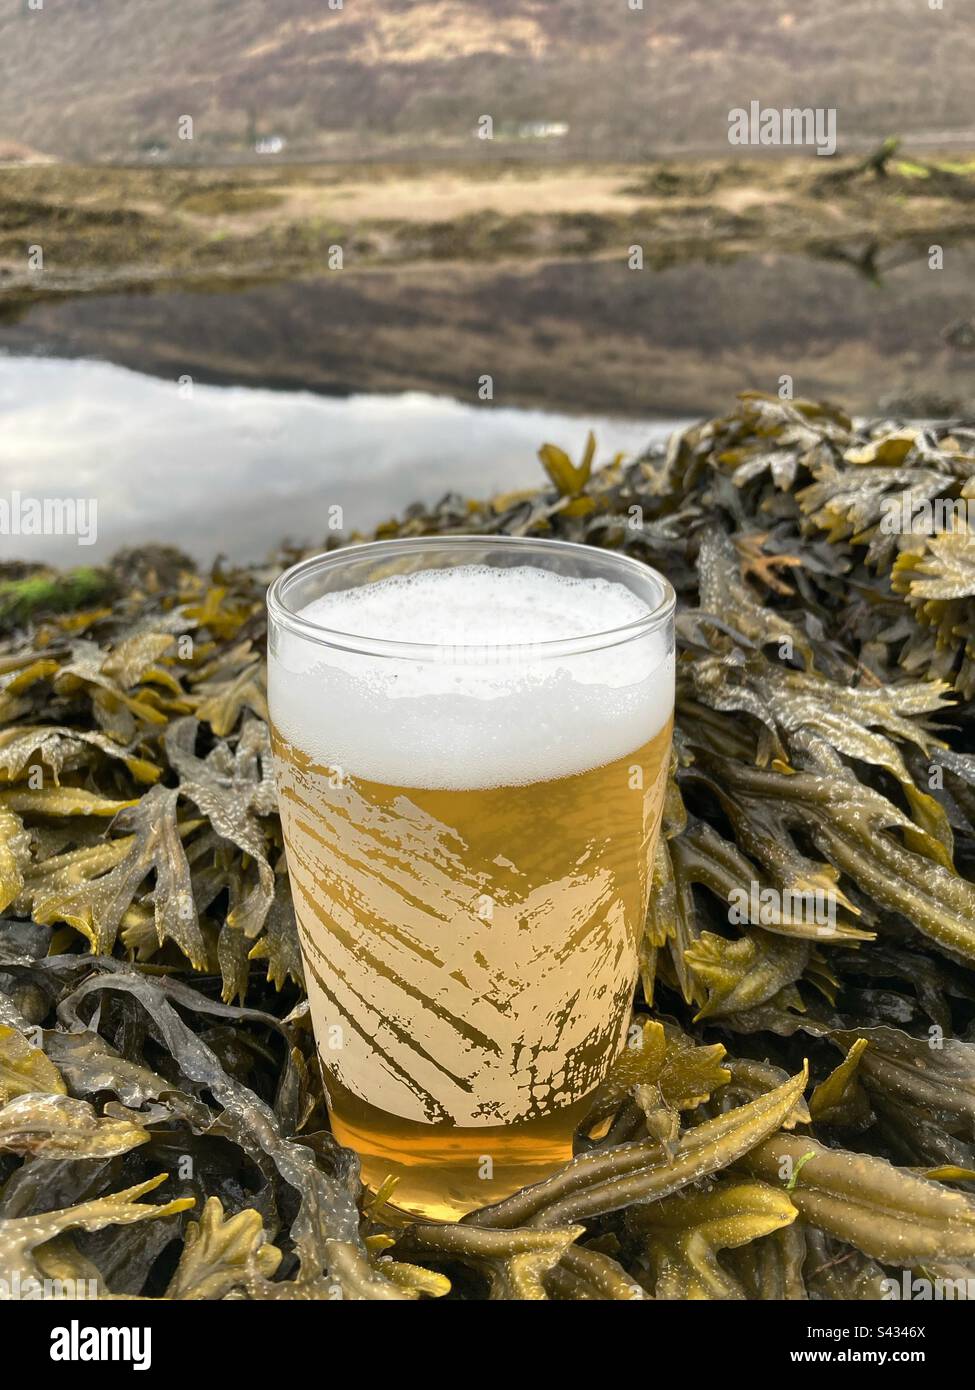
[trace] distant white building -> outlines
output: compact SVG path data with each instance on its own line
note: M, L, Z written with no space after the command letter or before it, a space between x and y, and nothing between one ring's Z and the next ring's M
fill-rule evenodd
M564 138L568 133L570 128L568 123L562 122L554 122L535 121L521 123L518 127L518 138L544 139L557 138Z
M284 137L274 135L259 139L255 145L255 152L260 155L273 155L280 154L284 149L287 143Z

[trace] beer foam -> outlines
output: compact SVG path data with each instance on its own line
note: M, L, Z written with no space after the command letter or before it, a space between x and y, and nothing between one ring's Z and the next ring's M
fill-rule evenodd
M577 639L622 628L648 616L648 604L625 585L597 578L576 579L529 566L503 568L471 565L392 576L369 585L324 595L301 610L298 616L324 630L318 643L281 629L274 635L269 663L269 698L272 721L280 735L319 763L374 782L407 787L475 789L556 779L599 767L638 749L662 729L673 713L674 657L669 633L664 628L588 652L552 655L541 643ZM357 637L426 645L425 660L350 651Z

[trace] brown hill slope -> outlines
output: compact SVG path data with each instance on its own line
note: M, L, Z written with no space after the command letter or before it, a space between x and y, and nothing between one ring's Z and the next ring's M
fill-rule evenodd
M0 135L72 159L139 158L154 150L164 157L194 160L245 157L262 134L286 137L288 154L357 157L373 151L486 157L510 141L527 153L537 146L595 157L645 156L659 149L725 149L728 110L756 98L765 104L837 106L841 147L865 143L894 130L914 136L972 130L970 79L975 62L975 27L955 5L938 12L919 0L783 0L692 0L631 10L626 0L345 0L337 10L324 0L45 0L38 11L26 0L0 0ZM552 140L517 139L518 125L535 121L568 122L569 136ZM494 116L499 137L490 148L473 138L473 125L483 112ZM193 141L178 140L179 117L194 117Z

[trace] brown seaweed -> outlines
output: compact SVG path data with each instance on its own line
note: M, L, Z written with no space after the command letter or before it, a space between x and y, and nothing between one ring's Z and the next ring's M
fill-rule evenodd
M729 416L697 425L639 459L597 467L594 440L578 466L553 443L540 452L551 487L478 503L450 496L379 528L384 537L470 532L546 536L620 549L665 571L679 590L676 743L629 1042L579 1130L576 1157L561 1174L451 1226L407 1222L395 1209L395 1190L363 1194L355 1158L328 1133L271 777L263 662L265 586L293 551L264 568L200 571L174 553L149 553L99 582L97 605L36 613L0 640L0 1171L0 1248L23 1279L90 1280L101 1297L378 1299L459 1298L599 1300L877 1298L902 1265L967 1278L975 1262L975 765L970 699L975 689L975 546L961 507L975 492L975 427L879 421L856 427L839 408L746 393ZM829 904L829 920L809 921L782 906L806 894ZM948 529L888 526L944 504ZM757 921L730 908L753 890L772 904ZM141 1200L165 1182L165 1203Z

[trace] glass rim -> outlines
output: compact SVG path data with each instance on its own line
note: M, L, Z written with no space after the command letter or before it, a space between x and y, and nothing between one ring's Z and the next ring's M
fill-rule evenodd
M656 632L672 618L676 607L676 595L672 585L658 570L624 553L579 543L545 538L498 535L459 534L359 542L307 557L288 568L273 581L266 594L267 613L273 622L305 640L358 654L397 657L411 660L446 661L444 653L478 653L489 647L493 656L508 653L514 662L527 652L536 658L582 654L628 642ZM591 563L598 558L626 571L643 582L655 582L660 588L660 600L638 619L606 629L567 638L497 644L480 642L444 643L417 642L346 632L302 617L286 604L285 591L298 580L316 571L338 570L350 560L416 553L472 549L476 547L518 550L530 551L553 551Z

